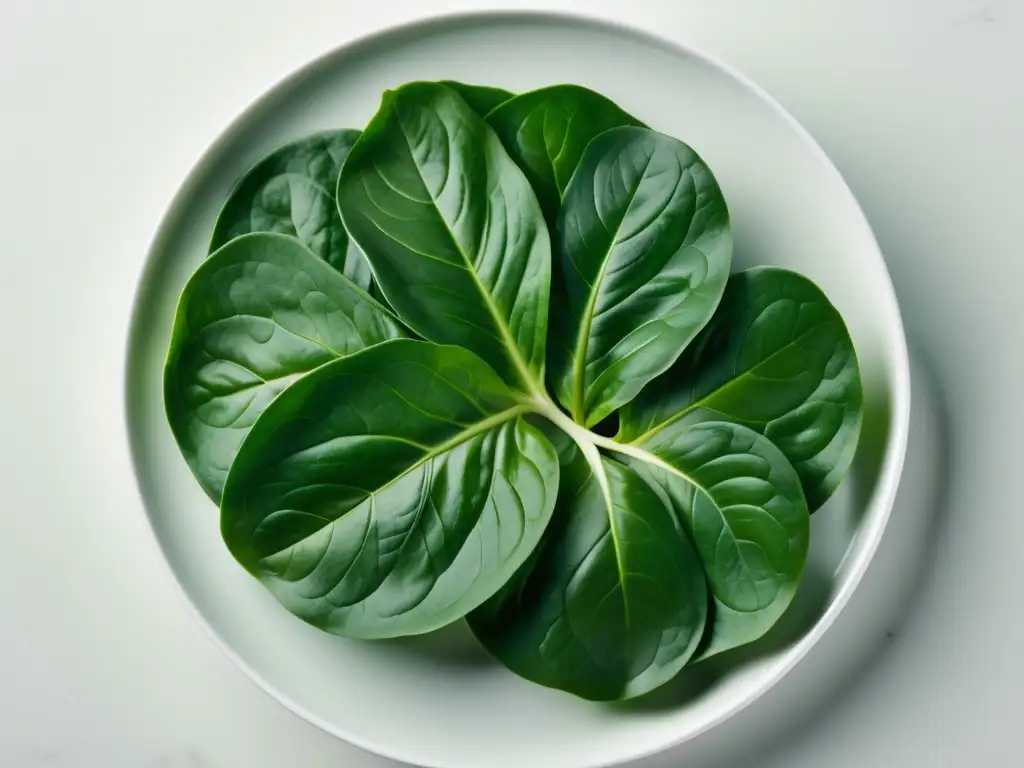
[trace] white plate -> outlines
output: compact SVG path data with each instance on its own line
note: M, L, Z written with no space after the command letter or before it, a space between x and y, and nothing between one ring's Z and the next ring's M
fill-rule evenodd
M620 27L569 17L539 14L458 16L402 28L339 49L287 79L252 107L215 142L182 186L154 241L137 295L127 366L128 428L142 494L163 552L200 620L239 667L271 695L308 721L369 750L411 763L449 768L598 767L637 758L691 738L728 717L763 694L811 648L845 605L874 553L892 506L905 451L909 414L909 377L904 334L889 276L869 226L841 177L809 135L774 101L742 76L701 54ZM371 643L352 642L325 634L292 617L232 559L220 540L217 513L181 459L163 414L161 375L176 299L187 277L203 258L216 213L232 184L253 161L290 140L323 128L363 126L375 111L383 90L413 79L455 79L523 91L559 82L579 83L604 93L649 125L690 143L712 167L730 205L736 241L736 269L764 263L800 270L819 283L847 319L859 355L866 389L864 433L853 471L833 500L813 518L811 560L796 602L773 632L757 645L683 671L678 680L643 701L597 706L520 680L487 658L460 625L425 638Z

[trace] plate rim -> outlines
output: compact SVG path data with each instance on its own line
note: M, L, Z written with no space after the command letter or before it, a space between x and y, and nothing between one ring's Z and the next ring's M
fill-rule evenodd
M614 768L674 749L716 728L759 700L779 683L822 638L848 604L875 555L889 521L902 474L909 433L911 397L910 368L905 327L889 269L870 222L845 178L811 133L781 103L746 74L702 48L603 13L569 10L519 9L476 9L417 14L400 22L359 35L315 55L266 88L233 118L190 166L157 223L136 274L125 335L123 340L122 411L136 494L147 521L148 536L186 609L214 645L265 695L301 719L328 734L373 755L423 768L457 768L455 762L430 760L338 727L293 701L245 661L210 624L185 589L156 530L153 517L143 497L136 441L132 436L130 394L131 365L142 308L141 301L148 274L154 266L157 248L179 209L185 205L185 193L211 159L255 113L292 83L336 57L355 54L362 48L455 25L543 22L574 24L621 35L697 61L725 74L768 106L790 128L835 181L850 204L886 279L884 299L891 309L895 332L890 341L891 383L890 424L877 481L868 505L881 508L874 525L858 534L869 538L850 564L849 576L825 613L800 640L785 653L785 661L750 694L737 699L712 718L678 738L646 744L630 753L609 759L574 761L561 768Z

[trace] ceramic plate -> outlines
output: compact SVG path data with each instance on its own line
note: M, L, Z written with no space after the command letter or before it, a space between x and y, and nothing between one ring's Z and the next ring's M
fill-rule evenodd
M127 379L129 431L140 487L154 530L171 569L204 626L243 671L284 705L321 728L366 749L414 764L450 768L592 767L626 761L692 738L757 699L806 653L845 605L876 549L893 501L905 449L909 410L909 384L905 340L891 283L871 230L844 181L813 140L778 104L742 76L709 57L628 29L573 17L523 14L452 17L401 28L339 48L276 86L222 134L184 182L155 238L139 287L129 349ZM579 83L604 93L645 123L691 144L715 172L731 208L736 245L734 269L771 264L803 271L823 288L847 320L861 363L866 391L864 431L854 469L835 497L813 517L811 555L805 580L790 611L762 642L684 671L675 682L645 699L613 705L590 704L518 679L480 651L462 624L427 637L371 643L350 641L322 633L291 616L233 560L220 540L217 510L198 487L179 453L164 416L161 377L176 301L189 274L203 259L217 212L233 183L255 160L290 140L321 129L364 126L378 107L382 91L413 79L453 79L523 91L559 82Z

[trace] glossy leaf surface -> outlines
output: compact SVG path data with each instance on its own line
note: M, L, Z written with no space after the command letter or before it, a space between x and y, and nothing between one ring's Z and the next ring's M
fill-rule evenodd
M611 700L638 696L666 682L686 664L701 638L707 611L707 587L694 549L657 493L632 470L612 459L598 455L592 445L562 451L562 478L558 504L550 527L538 552L521 572L498 595L470 616L470 625L483 644L511 670L532 681L594 700Z
M850 336L837 310L810 280L791 271L775 268L756 268L732 276L720 306L711 322L676 364L621 411L619 440L640 444L666 425L678 421L730 420L763 433L780 448L799 473L811 510L819 508L835 489L852 462L860 430L863 396L858 364Z
M803 573L809 546L809 514L797 474L781 452L763 436L745 427L725 422L708 422L694 425L676 423L651 436L644 444L644 451L627 457L627 464L648 481L677 516L696 547L714 598L713 625L700 654L705 657L755 640L772 627L791 602Z
M219 501L225 477L246 433L276 395L301 375L326 362L403 334L398 320L296 240L285 235L258 233L236 238L204 261L187 283L179 301L165 373L164 394L169 422L189 466L212 499Z
M232 554L293 613L326 631L351 637L379 638L428 632L462 617L505 584L535 547L549 519L558 492L557 454L542 433L523 418L524 408L488 365L465 349L397 339L322 366L284 391L261 416L242 446L226 482L221 511L222 534Z
M456 81L445 80L440 82L459 94L474 112L484 118L489 112L504 102L514 97L513 93L503 89L494 87L463 83Z
M236 237L252 232L274 232L295 236L317 255L366 291L372 282L369 265L357 247L351 243L340 218L334 196L339 169L360 133L351 129L319 133L282 147L253 166L234 187L220 213L211 242L212 252Z
M506 101L486 116L512 157L526 173L537 195L547 220L553 229L561 206L562 196L589 142L600 133L611 128L642 124L603 95L577 85L556 85L525 93Z
M562 310L552 315L550 375L561 402L579 424L593 425L636 396L643 386L666 370L710 319L726 286L732 257L732 238L727 210L721 191L708 168L691 149L681 142L645 128L625 127L606 131L589 144L566 192L554 240L556 279L552 302Z
M838 312L811 281L785 270L761 267L729 278L734 240L723 192L708 167L690 146L648 128L609 99L580 86L560 84L517 96L499 88L445 81L409 83L386 93L365 131L326 131L289 144L253 166L232 190L216 224L209 257L187 284L177 312L165 373L165 404L175 437L204 490L220 504L221 534L230 552L289 612L322 630L361 640L427 633L464 618L494 657L527 679L593 701L639 697L669 681L686 665L755 641L774 626L793 601L808 557L810 513L830 496L851 464L860 429L863 396L854 346Z
M338 200L344 223L370 261L383 294L406 323L422 337L439 343L458 344L478 354L512 385L535 392L542 389L550 275L550 242L537 200L524 175L510 159L493 131L454 91L439 83L412 83L385 95L380 109L350 153L339 179Z

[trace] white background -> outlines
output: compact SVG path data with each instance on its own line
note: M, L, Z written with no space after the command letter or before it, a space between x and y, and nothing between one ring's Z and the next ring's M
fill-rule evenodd
M214 648L190 616L157 552L134 488L120 414L122 364L130 298L151 235L180 182L206 147L243 108L283 76L330 48L381 27L437 12L486 7L489 3L382 0L178 0L156 3L134 0L0 0L0 593L0 765L133 768L393 767L331 739L266 698ZM825 639L774 691L729 723L684 749L637 765L643 768L839 768L1024 764L1018 697L1024 692L1022 549L1024 326L1024 2L965 0L607 0L603 2L504 3L502 7L571 8L630 23L714 53L760 82L811 130L851 183L880 239L899 295L915 362L914 413L908 467L889 531L861 589Z

